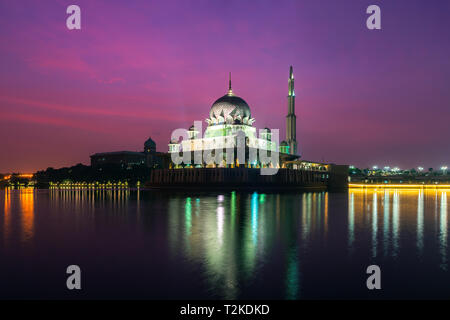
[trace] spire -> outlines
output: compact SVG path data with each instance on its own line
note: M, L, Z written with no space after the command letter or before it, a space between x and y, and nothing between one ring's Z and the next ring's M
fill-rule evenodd
M229 74L229 86L228 95L233 95L231 81L231 71Z
M295 96L294 87L294 81L293 68L294 67L290 66L289 76L288 83L288 95L291 96Z
M290 66L288 84L288 114L286 118L286 139L289 146L290 153L296 155L297 153L296 127L295 103L294 81L293 68L294 67Z

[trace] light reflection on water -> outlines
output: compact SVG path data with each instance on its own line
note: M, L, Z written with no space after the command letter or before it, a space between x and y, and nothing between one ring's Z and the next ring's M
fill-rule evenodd
M22 245L31 244L34 233L34 190L26 188L16 192L6 189L4 191L3 231L2 229L3 239L6 244L9 241L11 236L18 236ZM13 212L18 211L19 215L13 216ZM17 234L13 234L14 232L18 232Z
M378 263L390 269L412 262L418 267L423 262L424 274L432 273L435 268L448 272L448 190L372 190L350 189L348 194L335 194L326 192L273 194L231 192L216 194L160 194L151 191L118 190L28 190L0 191L0 197L2 242L0 248L0 258L10 258L8 250L20 253L24 246L31 247L41 244L36 250L48 250L48 245L57 252L83 238L97 239L95 255L104 255L130 269L134 263L141 268L146 268L144 257L148 257L150 264L155 268L155 258L161 265L161 270L147 279L154 282L158 276L176 280L181 284L191 277L201 284L191 292L194 297L215 297L229 299L261 297L291 299L328 296L333 297L333 290L349 280L347 295L351 297L360 293L357 284L351 284L352 274L364 265ZM331 281L330 294L321 294L318 287ZM342 279L326 278L327 272L333 274L336 269L343 273ZM81 244L80 250L92 251L88 244ZM108 247L108 243L115 243L115 250ZM119 242L122 237L129 239L125 243ZM24 251L25 260L29 251ZM10 260L12 270L14 261Z
M448 217L447 206L447 193L445 192L441 192L440 217L439 215L440 227L440 238L441 254L442 260L441 267L446 271L448 270L447 251L447 240L448 224L447 215Z
M425 246L425 232L426 228L430 229L439 223L439 235L441 262L441 267L446 271L448 266L447 257L448 248L447 243L448 222L447 218L448 210L447 190L440 191L436 190L391 190L387 189L373 190L350 189L349 194L348 237L349 246L352 247L355 240L355 218L357 227L372 232L372 254L375 258L379 252L378 241L379 237L378 226L381 225L382 229L383 256L390 256L395 258L400 254L402 237L414 234L418 258L424 254ZM371 227L367 226L367 220L363 218L371 207ZM359 214L361 218L355 217L355 208L360 208ZM439 212L439 214L432 213Z

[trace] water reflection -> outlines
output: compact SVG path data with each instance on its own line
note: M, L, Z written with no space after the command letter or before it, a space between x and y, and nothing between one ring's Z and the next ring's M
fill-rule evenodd
M441 256L442 261L441 265L441 268L445 271L447 271L448 266L447 259L447 240L448 224L447 215L448 217L447 210L447 195L446 191L441 193L440 216L439 218L440 222L440 234Z
M350 253L354 252L353 251L354 236L355 230L354 231L355 217L355 196L354 192L350 192L349 195L349 202L348 223L348 229L349 227L348 234L348 245Z
M371 257L376 259L378 250L383 250L383 257L390 257L397 259L401 253L401 246L409 247L409 235L413 234L418 257L424 257L428 243L425 238L434 237L438 239L440 250L440 267L447 272L448 264L448 247L447 243L448 223L448 201L447 196L448 190L439 191L435 190L419 190L381 189L369 190L349 189L348 230L348 246L351 253L354 243L362 241L366 232L371 232ZM379 237L382 237L382 248L378 248ZM377 232L382 222L382 235ZM371 223L362 217L370 216ZM360 230L358 239L355 230ZM426 231L435 229L434 234ZM358 219L358 215L363 218ZM434 245L430 244L430 249Z
M420 256L424 255L423 254L424 240L424 195L423 190L420 190L417 199L417 248Z
M378 220L378 214L377 193L373 193L372 218L372 257L375 258L377 254L377 246L378 242L377 241L378 223L377 218Z
M309 251L307 243L317 238L324 239L328 226L328 193L307 193L299 195L260 194L255 192L250 194L232 192L228 194L213 196L203 196L195 201L198 210L192 215L192 197L172 196L168 205L169 236L170 246L174 259L181 253L189 261L202 266L211 289L221 297L229 299L239 298L242 283L252 283L262 271L265 265L273 263L271 255L276 255L276 260L284 261L285 267L281 274L273 274L284 278L286 299L294 299L299 298L301 273L300 255L303 250ZM179 237L179 232L183 228L184 237ZM179 210L183 203L183 211Z
M20 191L19 197L20 199L20 206L22 230L21 235L21 240L25 243L30 242L34 234L34 189L24 189Z
M44 240L44 245L33 247L46 249L49 244L64 248L59 242L67 234L66 244L70 249L81 243L77 237L98 240L99 255L110 249L109 245L119 238L132 239L124 241L122 255L110 260L144 263L146 257L157 257L158 262L148 268L157 268L159 264L165 269L153 277L176 270L171 276L180 281L189 277L194 279L206 297L231 299L242 298L279 298L294 299L309 297L308 292L314 291L316 281L336 281L325 277L331 266L343 273L342 281L352 279L354 269L345 275L347 268L379 262L392 267L401 263L432 264L426 271L448 272L448 190L398 190L384 189L372 190L350 189L347 195L322 192L274 194L233 192L198 194L163 194L151 191L135 190L65 190L44 191L28 190L0 191L0 229L3 248L28 249L23 244L34 244ZM329 288L339 287L342 283L332 283Z
M7 188L5 191L4 201L3 230L4 242L7 243L10 236L11 230L11 194Z
M35 233L35 211L34 196L35 198L34 190L30 188L25 188L17 190L12 190L6 189L1 191L3 194L3 216L2 226L3 242L7 247L13 239L17 239L21 243L27 245L31 244Z
M389 236L390 228L390 194L388 190L385 190L384 194L383 209L383 255L385 258L388 253L388 248L390 240L390 234Z

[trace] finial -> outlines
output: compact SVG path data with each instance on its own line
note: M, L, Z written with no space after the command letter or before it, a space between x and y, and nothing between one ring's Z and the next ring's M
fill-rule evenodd
M290 73L289 78L292 79L293 79L293 68L294 67L290 66Z
M228 95L232 95L233 94L232 92L231 77L231 72L229 72L229 86Z

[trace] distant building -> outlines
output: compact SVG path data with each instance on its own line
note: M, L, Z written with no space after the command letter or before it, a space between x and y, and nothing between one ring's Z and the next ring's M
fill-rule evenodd
M113 152L97 153L90 156L91 160L91 166L96 167L113 164L120 165L124 168L131 168L131 167L145 164L147 156L143 152L121 151Z
M97 167L105 165L121 165L122 168L130 169L135 166L145 165L151 168L164 168L168 167L168 162L170 159L169 154L156 151L156 143L150 138L144 142L144 152L123 151L96 153L90 156L92 167Z

